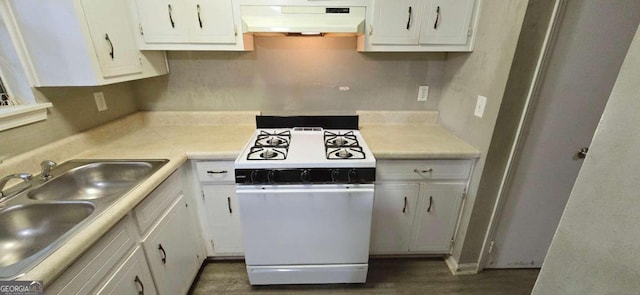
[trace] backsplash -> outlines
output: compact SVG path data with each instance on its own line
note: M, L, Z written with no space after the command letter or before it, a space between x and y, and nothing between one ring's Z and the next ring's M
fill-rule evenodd
M170 71L169 75L132 82L139 109L149 111L196 111L259 110L266 113L352 113L358 110L437 110L446 53L357 53L355 38L323 37L255 37L255 51L249 52L167 52ZM416 102L419 85L430 85L428 102Z

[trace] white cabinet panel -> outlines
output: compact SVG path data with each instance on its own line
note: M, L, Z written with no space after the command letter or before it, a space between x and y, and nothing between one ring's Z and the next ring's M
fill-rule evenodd
M189 211L182 195L178 200L150 233L142 242L146 257L148 262L159 294L164 295L185 294L191 284L193 277L199 268L200 262L197 256L198 250L198 244L197 237L191 225Z
M204 198L204 202L209 228L209 234L215 255L242 255L243 251L242 234L239 212L238 200L235 190L235 185L203 185Z
M231 0L203 0L199 1L190 1L187 10L194 15L190 19L192 23L191 28L192 28L190 36L191 42L198 43L235 43L236 41L232 4Z
M421 0L408 0L396 1L380 0L374 2L374 14L373 25L371 29L371 40L372 44L418 44L420 34L421 22L424 13L425 5L425 1Z
M468 35L471 23L474 5L475 0L431 0L428 9L428 13L422 25L422 29L420 35L420 43L425 44L436 44L463 45L467 43Z
M171 43L188 42L188 34L190 22L187 17L184 1L176 0L136 0L137 7L145 42L150 43Z
M449 253L451 244L450 242L453 235L458 218L465 185L463 184L422 184L420 202L419 202L414 223L413 233L413 240L409 251L418 252Z
M95 51L103 76L108 77L142 72L142 67L137 46L132 31L133 25L129 17L120 18L117 22L113 20L114 15L128 15L128 4L127 0L112 0L108 1L90 0L82 0L82 5Z
M375 191L373 211L370 250L371 254L378 254L401 253L406 252L411 241L411 226L417 205L417 201L419 190L419 183L404 183L402 184L376 184Z
M134 251L116 271L113 275L96 294L132 295L138 295L142 294L147 295L153 295L157 294L152 278L141 247L137 246Z

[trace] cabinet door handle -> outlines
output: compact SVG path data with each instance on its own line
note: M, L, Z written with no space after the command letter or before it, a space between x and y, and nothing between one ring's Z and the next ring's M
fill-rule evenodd
M203 24L201 18L201 11L200 6L201 5L197 4L197 14L199 25L201 29L203 28Z
M107 34L105 34L105 39L108 43L110 47L110 51L109 55L110 55L113 61L114 58L114 47L111 40L110 39L109 35Z
M168 4L168 10L169 18L172 28L175 28L175 24L172 16L172 8L171 4Z
M162 252L162 256L161 259L164 265L165 263L166 265L166 260L167 256L165 251L162 245L160 244L159 243L158 249Z
M404 204L403 208L402 213L406 213L407 205L407 196L405 196L404 199Z
M140 292L139 290L138 293L140 295L144 295L144 286L142 282L136 274L134 281L140 288Z
M209 174L225 174L229 172L226 170L222 170L218 171L208 170L209 171L205 171Z
M431 211L432 206L433 202L433 198L431 195L429 198L429 205L427 209L427 212L430 213Z
M409 30L411 25L412 13L412 8L413 7L409 6L408 11L408 19L406 27L407 30Z
M436 13L436 19L434 23L434 29L438 30L437 29L439 24L440 12L440 6L437 6Z
M424 173L429 173L433 172L433 169L431 168L424 170L420 170L416 168L412 171L415 173L421 174Z
M227 197L228 209L230 214L232 214L231 202L230 197Z

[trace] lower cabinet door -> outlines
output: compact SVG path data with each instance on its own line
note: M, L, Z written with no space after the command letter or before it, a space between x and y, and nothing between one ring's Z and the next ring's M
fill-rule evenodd
M215 255L243 255L242 231L241 227L238 202L235 190L235 185L203 185L204 201L209 228L209 234Z
M420 252L438 254L446 254L450 252L452 237L457 223L465 185L464 183L454 184L435 184L431 183L422 185L413 227L413 239L410 249L411 252Z
M185 294L190 286L193 278L199 268L199 260L197 256L198 250L198 244L197 237L191 225L189 213L183 196L180 196L178 201L169 209L167 214L163 216L159 222L142 242L145 254L159 294L166 295Z
M116 271L113 275L97 293L98 294L136 295L144 294L145 295L153 295L157 294L151 275L144 256L142 248L136 247L134 251Z
M377 184L375 188L371 235L370 254L398 254L407 253L411 239L411 226L416 209L419 187L419 183L398 183L388 184Z

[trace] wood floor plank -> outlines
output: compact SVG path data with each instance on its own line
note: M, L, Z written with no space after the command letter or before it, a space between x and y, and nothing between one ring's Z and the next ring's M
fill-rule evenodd
M201 274L193 289L193 294L229 294L233 295L250 294L346 294L373 294L377 295L396 294L404 295L423 294L530 294L538 274L538 269L487 270L476 275L454 276L450 273L444 261L439 258L419 258L401 259L371 259L366 284L287 285L251 286L248 281L244 261L217 261L208 263Z

